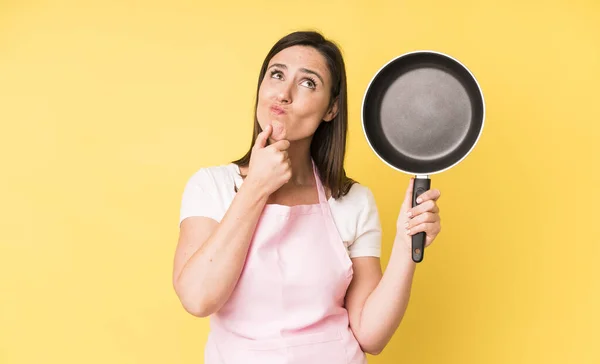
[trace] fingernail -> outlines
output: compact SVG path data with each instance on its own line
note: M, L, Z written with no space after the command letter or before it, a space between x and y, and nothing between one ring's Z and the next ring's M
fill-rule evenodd
M410 229L406 229L406 234L409 235L410 233Z
M408 228L409 224L407 221L404 226L406 227L404 228Z
M419 196L416 200L417 203L421 203L422 202L422 198L420 197Z
M412 212L410 211L408 211L407 214L409 217L412 216Z

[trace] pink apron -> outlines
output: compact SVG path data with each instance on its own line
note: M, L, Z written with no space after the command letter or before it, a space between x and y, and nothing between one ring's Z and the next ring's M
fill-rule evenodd
M266 205L258 223L240 279L230 298L220 310L210 317L211 329L205 351L205 364L366 364L366 358L349 326L348 314L344 306L344 298L353 274L352 263L336 228L317 169L313 161L313 170L318 190L319 204L288 206L270 204Z

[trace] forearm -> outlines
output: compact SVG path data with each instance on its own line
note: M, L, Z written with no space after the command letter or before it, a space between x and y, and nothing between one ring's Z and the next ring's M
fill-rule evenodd
M231 294L241 274L256 226L268 197L249 182L241 187L221 221L213 233L207 240L189 259L184 266L177 280L177 289L186 307L191 307L197 316L207 316L216 311L225 303Z
M379 283L367 299L362 309L358 335L362 338L364 345L369 347L371 352L379 353L389 341L400 324L408 305L416 264L412 261L410 249L406 247L405 237L397 237L393 247L389 262Z

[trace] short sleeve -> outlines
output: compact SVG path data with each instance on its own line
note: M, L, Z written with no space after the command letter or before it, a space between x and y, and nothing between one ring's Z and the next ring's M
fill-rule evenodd
M370 189L364 187L364 206L358 215L356 237L353 243L349 245L348 249L350 258L365 256L381 257L381 244L382 232L379 214L374 197Z
M182 196L180 211L180 224L186 217L197 216L208 217L220 222L222 214L222 208L215 183L214 179L207 169L201 169L190 177L185 186Z

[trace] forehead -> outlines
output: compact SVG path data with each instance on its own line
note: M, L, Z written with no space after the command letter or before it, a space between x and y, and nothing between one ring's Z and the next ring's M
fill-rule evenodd
M275 55L269 62L269 66L275 63L285 64L289 70L293 72L298 69L305 68L319 73L328 84L330 81L330 76L326 61L322 54L315 49L309 46L301 46L299 45L286 48Z

